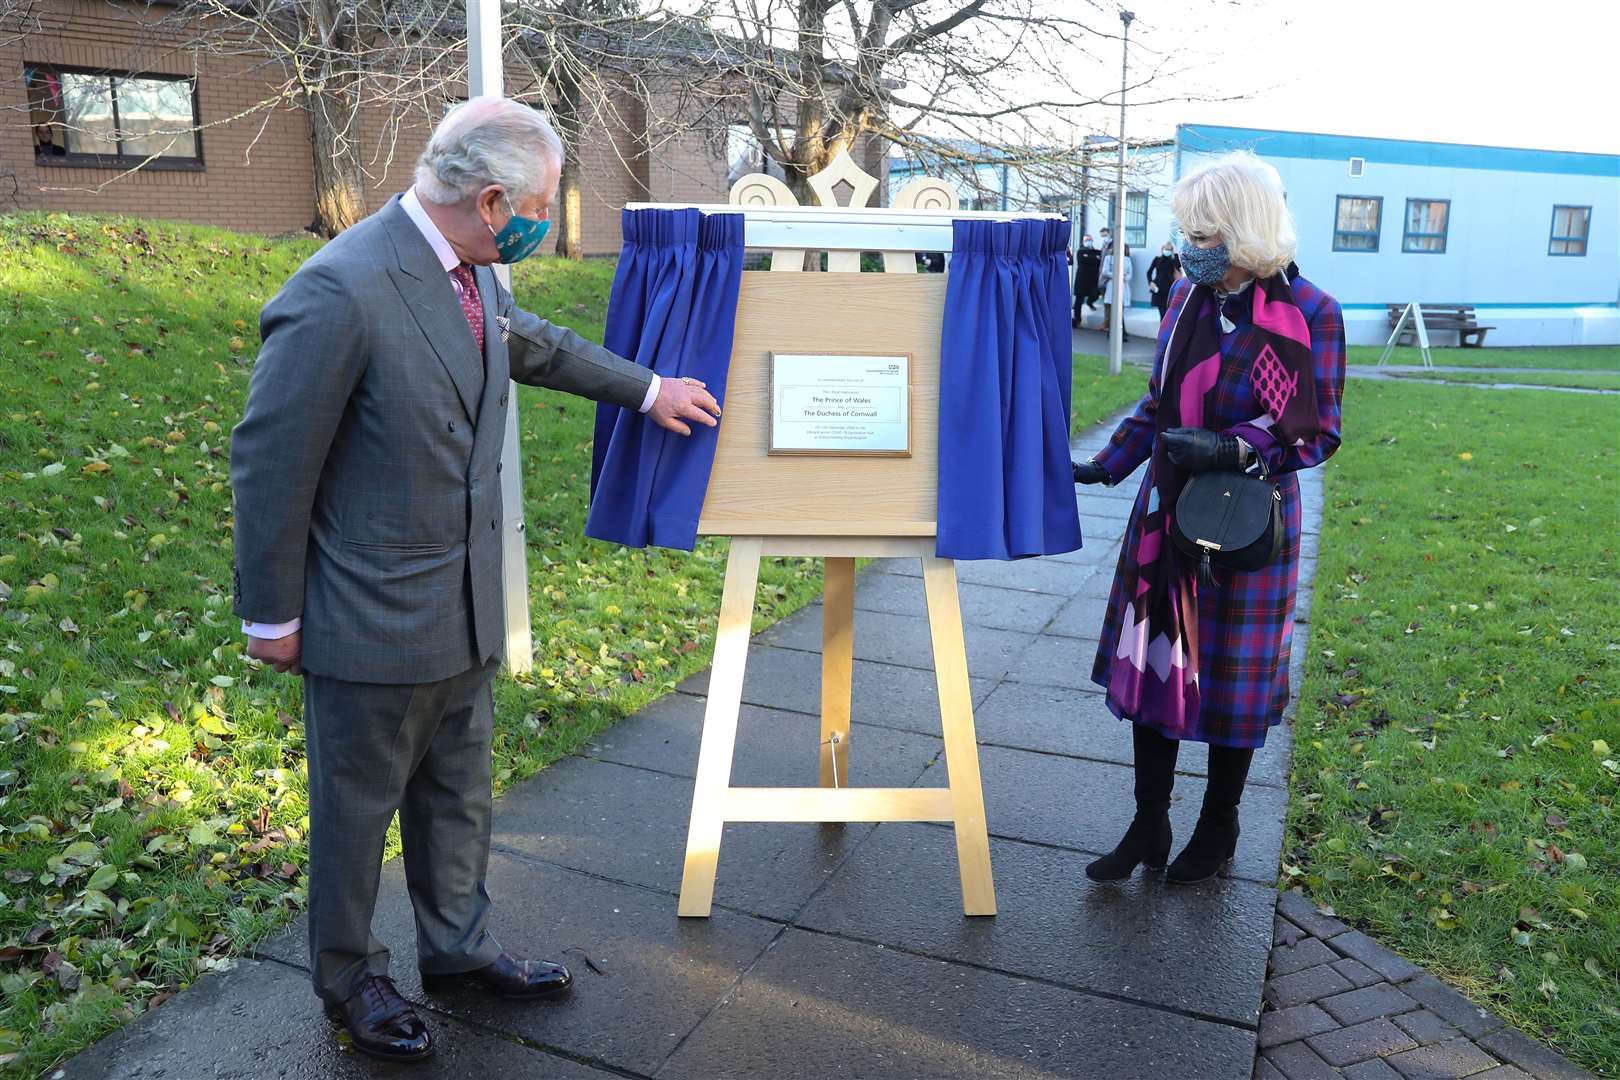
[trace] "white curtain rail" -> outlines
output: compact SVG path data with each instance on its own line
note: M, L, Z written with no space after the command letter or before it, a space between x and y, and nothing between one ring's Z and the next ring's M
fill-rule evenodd
M680 203L629 203L626 209L696 209L706 213L741 213L745 219L745 244L748 248L841 251L950 252L953 246L953 220L1007 221L1029 219L1067 220L1063 214L1031 211L985 211L744 205Z

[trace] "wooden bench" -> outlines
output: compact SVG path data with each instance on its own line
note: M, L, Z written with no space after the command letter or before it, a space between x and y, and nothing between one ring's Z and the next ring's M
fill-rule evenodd
M1425 325L1430 334L1439 331L1452 331L1457 333L1459 346L1483 347L1486 334L1496 327L1479 325L1472 305L1420 303ZM1388 304L1388 324L1391 329L1395 327L1407 305L1403 303ZM1410 320L1402 330L1399 343L1408 344L1415 338L1416 328Z

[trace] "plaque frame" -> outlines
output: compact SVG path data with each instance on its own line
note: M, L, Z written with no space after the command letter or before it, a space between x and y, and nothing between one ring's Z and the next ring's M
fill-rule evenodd
M850 457L909 458L913 455L916 358L912 352L851 350L837 353L806 353L798 351L781 350L767 353L770 393L766 422L768 456ZM890 358L905 358L905 424L906 444L904 449L855 449L778 447L776 443L777 371L776 361L778 356L824 356Z

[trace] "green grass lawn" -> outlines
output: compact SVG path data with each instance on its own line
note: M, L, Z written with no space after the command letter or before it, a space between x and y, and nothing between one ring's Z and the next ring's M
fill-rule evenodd
M1398 378L1457 383L1504 383L1522 385L1620 390L1620 370L1610 371L1566 370L1529 372L1479 371L1416 372L1400 372L1393 376Z
M257 346L258 309L317 244L128 219L25 215L0 220L0 699L0 1074L34 1075L271 932L302 906L306 800L299 684L245 660L229 594L232 531L227 452ZM519 394L536 662L533 678L497 680L496 778L502 788L567 753L708 663L727 547L708 540L693 553L631 552L583 538L593 404L528 388ZM613 266L536 260L515 270L519 302L589 335L600 335ZM762 571L757 621L761 626L807 601L820 589L819 566L804 560L773 560Z
M1570 346L1566 347L1495 347L1473 348L1441 347L1431 348L1431 358L1436 365L1481 368L1515 367L1594 371L1620 371L1620 346ZM1376 365L1384 347L1379 346L1348 346L1348 364ZM1389 359L1390 364L1422 366L1421 351L1415 346L1398 346Z
M1147 368L1126 364L1119 375L1109 375L1107 359L1075 353L1073 357L1073 377L1071 401L1071 430L1077 433L1112 416L1122 408L1135 403L1146 391L1148 378Z
M1412 383L1357 382L1346 397L1344 446L1327 465L1324 529L1310 633L1310 663L1299 697L1284 883L1302 883L1315 898L1585 1065L1610 1076L1620 1063L1620 554L1620 399L1533 391L1491 393Z

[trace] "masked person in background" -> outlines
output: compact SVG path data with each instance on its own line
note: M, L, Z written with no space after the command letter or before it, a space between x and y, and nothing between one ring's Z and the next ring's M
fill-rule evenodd
M1130 305L1131 281L1133 274L1133 265L1128 244L1117 245L1123 248L1123 255L1105 237L1100 279L1104 288L1104 320L1102 331L1109 332L1116 313L1122 324L1122 340L1129 340L1126 330L1125 317Z
M1160 254L1150 264L1148 275L1149 286L1154 307L1158 310L1161 322L1165 317L1173 285L1181 276L1180 261L1171 242L1167 240L1161 250Z
M1087 307L1094 310L1100 294L1099 280L1102 252L1095 247L1091 235L1084 235L1075 257L1074 302L1072 325L1077 329L1083 325L1084 312Z
M485 881L491 825L492 679L503 649L501 458L511 379L640 410L654 423L686 435L689 423L715 424L719 406L696 380L664 379L518 307L488 267L531 255L546 235L563 159L562 143L540 111L509 99L482 96L459 105L437 126L417 166L415 186L324 246L294 274L263 310L259 353L243 418L232 434L231 473L235 499L235 609L249 638L248 654L283 672L303 675L309 799L309 944L313 987L361 1052L391 1060L420 1060L434 1049L429 1029L389 980L389 951L370 933L385 838L397 810L423 987L431 993L461 983L508 998L540 998L566 991L572 978L562 965L513 956L491 935Z

